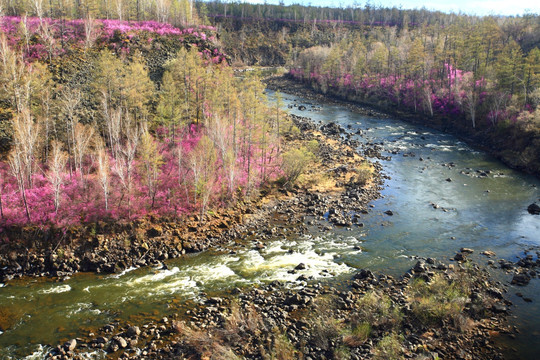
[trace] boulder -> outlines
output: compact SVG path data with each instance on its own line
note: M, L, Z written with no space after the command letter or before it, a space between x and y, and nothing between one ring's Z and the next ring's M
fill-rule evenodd
M530 277L528 274L524 273L517 273L519 274L515 274L511 282L511 283L516 285L523 286L527 285L530 281Z
M459 252L454 256L454 260L458 261L462 261L466 260L465 255L464 253Z
M535 203L531 204L530 204L527 209L530 214L535 215L540 215L540 206Z
M161 236L163 232L162 228L158 225L155 225L153 226L147 230L147 236L150 238Z
M128 345L127 341L122 337L118 336L115 336L113 339L114 342L121 348L126 348Z
M415 265L413 269L414 272L417 273L422 273L428 270L425 263L422 261L418 261Z
M488 250L484 251L481 254L488 257L492 257L496 256L495 252Z
M141 334L141 331L139 327L137 326L131 326L127 329L126 333L126 336L132 338Z
M362 269L358 272L358 273L354 275L354 279L362 280L365 279L371 279L375 278L374 274L370 270Z
M64 344L64 349L67 351L72 351L76 349L77 343L76 339L72 339L68 341Z
M498 313L506 313L508 312L508 308L505 306L501 304L494 304L491 309L492 309L493 312Z
M512 269L516 266L515 265L513 262L503 259L500 259L499 262L501 269L511 270Z

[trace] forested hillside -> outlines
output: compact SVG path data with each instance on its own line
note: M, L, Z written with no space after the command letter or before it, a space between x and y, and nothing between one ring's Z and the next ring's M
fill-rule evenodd
M3 226L32 224L61 226L110 219L132 220L146 215L156 215L175 218L181 214L199 212L203 217L211 203L214 207L228 204L280 174L277 146L280 115L266 106L262 85L256 77L237 79L218 45L215 28L200 24L188 7L179 13L172 5L162 14L159 7L115 9L100 7L106 3L86 2L86 7L71 6L47 8L44 1L26 2L8 2L0 22L0 119L2 159L0 163L0 216ZM155 21L126 21L135 17L171 20L179 25ZM92 16L113 15L119 19L94 20ZM61 8L61 18L48 18L45 14L57 15ZM35 17L20 15L26 10ZM70 18L85 15L84 19Z
M520 17L482 17L441 13L424 10L403 10L373 7L337 9L315 7L232 4L213 2L208 5L209 17L220 32L222 43L237 64L287 65L291 77L307 83L321 92L354 101L370 104L387 111L411 114L432 126L474 137L474 142L488 146L512 165L536 173L540 173L540 109L540 17L531 14Z

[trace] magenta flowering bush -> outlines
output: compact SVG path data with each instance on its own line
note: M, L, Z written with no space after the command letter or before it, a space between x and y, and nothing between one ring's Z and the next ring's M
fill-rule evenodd
M14 48L22 50L28 61L44 60L48 57L52 57L60 55L69 49L87 46L90 38L97 44L104 46L123 53L129 54L134 43L138 40L144 40L148 45L162 38L173 38L183 42L194 44L211 43L216 40L215 29L214 27L204 25L182 29L167 23L162 23L155 21L141 21L95 20L90 24L85 20L78 19L74 20L65 20L45 18L4 16L0 20L0 31L7 35L9 45ZM219 52L212 55L212 62L226 61L226 56ZM214 46L211 51L218 51Z
M472 80L472 72L465 72L446 64L447 72L446 76L447 80L441 83L433 72L425 79L412 79L402 75L365 74L358 76L348 73L336 75L317 69L312 69L308 76L303 68L291 68L288 73L290 77L302 81L310 82L322 89L331 89L346 94L352 94L368 100L385 101L397 107L403 107L415 112L434 113L444 116L464 116L468 115L467 111L468 101L474 88L487 88L485 79ZM488 96L486 90L474 95L475 97L473 106L480 107Z
M60 194L60 207L55 211L53 190L47 176L49 169L45 163L36 164L38 170L32 176L32 184L24 191L28 205L30 220L26 215L21 192L7 162L0 162L0 201L2 213L0 219L0 238L3 229L14 226L36 225L42 227L54 226L61 227L102 220L131 220L150 215L166 217L175 217L199 211L203 205L200 195L201 188L198 186L192 158L202 137L206 135L206 129L192 124L187 128L173 135L168 128L157 128L155 141L158 151L155 156L162 159L157 179L155 195L151 197L144 171L144 161L139 154L134 160L131 189L129 191L119 185L122 181L116 169L115 159L109 151L110 177L111 190L109 194L107 207L99 181L95 156L88 154L84 160L84 169L82 174L75 170L64 169ZM226 204L249 187L258 187L263 180L274 179L280 175L279 159L273 147L268 148L263 158L261 148L255 144L247 145L243 140L238 143L239 152L233 164L234 176L231 176L231 164L224 164L221 156L216 156L211 164L207 164L212 170L211 175L204 184L209 195L207 202L216 207ZM233 128L227 128L222 136L231 137ZM179 162L178 150L182 154Z

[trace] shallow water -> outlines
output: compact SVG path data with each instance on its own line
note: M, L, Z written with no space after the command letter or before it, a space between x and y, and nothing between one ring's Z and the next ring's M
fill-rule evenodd
M514 260L529 248L538 249L540 244L540 217L527 214L526 207L540 197L540 181L510 169L484 153L476 151L449 135L393 119L375 119L350 112L342 107L324 105L321 111L300 111L294 108L290 112L324 122L335 121L344 126L351 125L353 130L361 129L365 136L356 138L361 141L384 142L384 155L392 155L392 161L381 161L384 172L392 178L385 181L382 198L372 203L374 208L361 219L365 226L320 233L315 229L313 235L294 239L278 238L262 250L239 248L234 251L212 251L167 261L168 270L134 269L115 275L78 274L63 282L28 279L12 282L0 289L0 327L4 327L4 333L0 334L0 358L19 358L33 354L33 358L40 358L47 349L43 344L52 344L85 334L116 319L132 321L160 317L168 313L169 305L199 300L204 292L217 292L273 280L290 281L293 287L298 276L304 275L328 281L339 281L358 268L366 268L398 275L414 264L413 256L449 259L461 246L476 249L474 256L480 263L488 260L477 254L483 250L494 250L498 257ZM518 358L533 358L540 345L540 313L535 296L540 288L539 280L533 280L528 287L508 290L511 300L515 302L512 321L523 331L511 345L519 348ZM285 95L285 104L305 104L310 102ZM536 300L530 305L514 295L517 290ZM494 275L508 284L511 277L495 270ZM306 264L306 269L293 274L289 272L300 263ZM484 178L477 170L490 171ZM385 210L393 210L394 216L384 214ZM403 157L403 153L412 153L416 156ZM454 167L442 166L452 161ZM90 359L100 354L89 354Z

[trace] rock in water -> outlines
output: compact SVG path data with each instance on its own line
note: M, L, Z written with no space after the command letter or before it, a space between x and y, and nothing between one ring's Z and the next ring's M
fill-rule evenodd
M530 204L527 209L530 214L536 215L540 215L540 206L535 203L531 204Z
M519 274L515 274L511 282L512 284L516 284L522 286L523 286L527 285L530 281L530 277L528 274L522 273L517 273Z
M64 344L64 349L67 351L72 351L76 348L77 344L77 343L76 339L72 339L68 341Z

